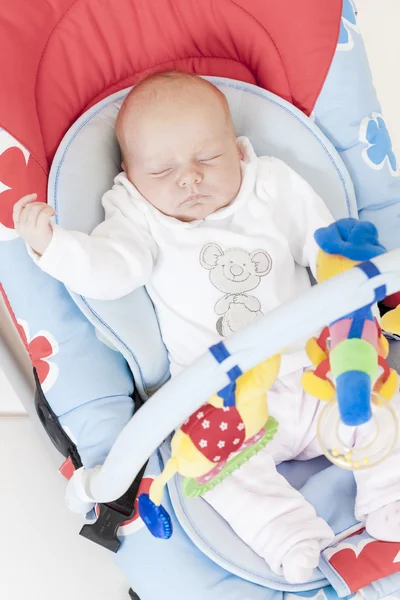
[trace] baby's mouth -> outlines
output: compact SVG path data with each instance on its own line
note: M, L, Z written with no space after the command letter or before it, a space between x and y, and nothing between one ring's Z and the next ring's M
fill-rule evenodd
M190 195L185 199L184 204L192 204L194 205L198 203L202 200L209 197L208 195L200 194L193 194L191 195Z

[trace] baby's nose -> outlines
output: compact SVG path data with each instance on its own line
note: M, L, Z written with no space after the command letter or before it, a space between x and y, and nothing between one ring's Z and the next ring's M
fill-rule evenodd
M231 274L235 276L239 276L243 274L244 270L240 265L235 264L231 266L230 269Z
M193 168L193 169L188 170L180 177L179 184L182 188L195 184L200 184L203 178L201 172L198 170Z

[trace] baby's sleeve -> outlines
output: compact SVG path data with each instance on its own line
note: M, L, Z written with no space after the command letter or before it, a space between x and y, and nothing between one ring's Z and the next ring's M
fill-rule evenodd
M268 202L272 204L274 220L278 228L287 238L293 258L300 266L310 267L315 277L316 258L319 249L314 238L315 231L332 223L334 219L323 201L320 197L307 182L284 162L275 158L266 157L259 159L260 164L258 186L261 194L265 194Z
M90 235L76 231L67 231L53 224L53 238L41 258L36 257L35 261L42 270L63 283L73 292L90 298L102 300L116 299L128 294L138 287L146 284L152 271L157 254L156 244L151 235L145 216L133 203L126 189L118 183L102 197L105 211L105 220L94 229Z

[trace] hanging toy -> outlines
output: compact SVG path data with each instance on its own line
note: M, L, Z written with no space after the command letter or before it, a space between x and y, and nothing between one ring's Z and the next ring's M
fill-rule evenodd
M302 382L304 390L311 395L328 402L321 414L318 426L318 436L323 452L333 463L348 469L359 469L371 467L386 458L396 443L398 432L397 420L389 403L400 386L398 374L387 364L389 345L378 322L374 317L371 310L374 303L383 300L386 295L386 287L382 286L376 289L374 302L332 323L324 329L319 337L310 339L306 345L307 354L315 367L315 371L307 371L303 376ZM321 282L353 267L361 268L368 277L379 275L379 269L369 260L387 251L379 242L376 228L370 223L348 218L340 220L327 227L316 231L315 238L320 250L317 259L317 282ZM382 321L385 328L400 332L400 307L385 315ZM355 432L348 429L363 426L370 423L367 443L362 446L355 445L350 434Z
M199 496L210 490L222 481L264 447L272 439L278 428L278 422L269 415L266 397L268 389L272 386L278 376L280 365L280 355L275 355L244 374L236 367L230 371L231 383L221 391L214 395L190 417L173 435L171 443L171 457L167 462L162 473L153 481L148 494L142 494L139 498L139 514L153 535L167 539L172 533L171 521L161 503L165 485L176 473L184 477L182 484L184 494L189 497ZM226 352L225 346L221 343L211 349L215 356L221 348ZM237 377L231 377L234 370Z
M396 335L400 337L400 304L397 307L389 311L383 316L381 320L382 328L386 331Z

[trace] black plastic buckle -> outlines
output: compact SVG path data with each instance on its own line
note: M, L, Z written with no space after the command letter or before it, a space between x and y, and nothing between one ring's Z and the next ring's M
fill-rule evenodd
M94 524L87 524L83 526L79 534L91 541L115 553L117 553L120 547L121 542L117 536L117 532L122 523L133 517L134 511L133 507L131 514L127 514L120 511L107 504L98 504L99 515Z
M125 494L117 500L108 504L98 504L99 515L95 523L84 525L80 531L80 535L97 544L115 553L119 550L121 543L117 535L118 528L125 522L133 518L135 511L135 502L144 473L147 465L147 460L133 482Z

